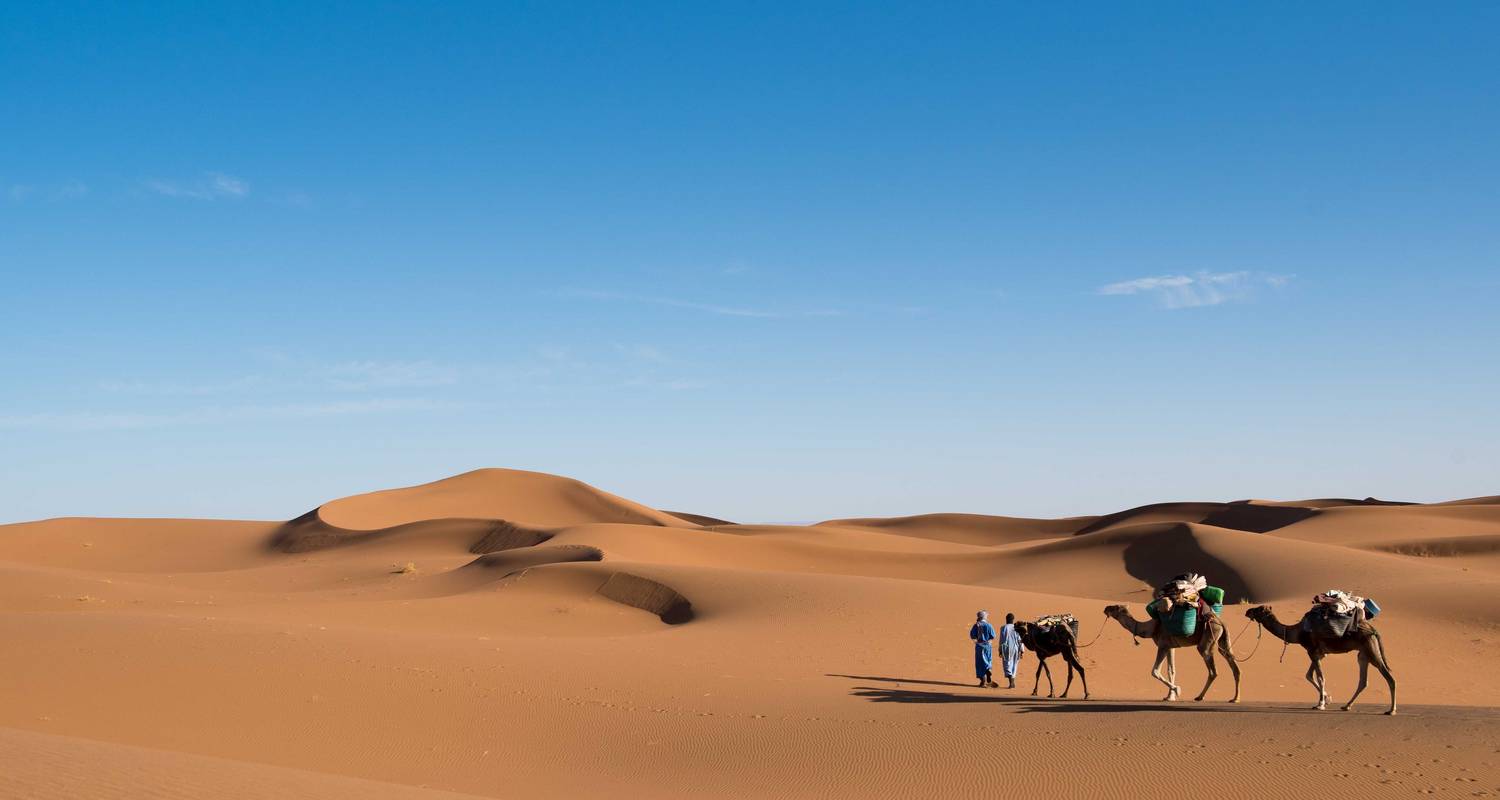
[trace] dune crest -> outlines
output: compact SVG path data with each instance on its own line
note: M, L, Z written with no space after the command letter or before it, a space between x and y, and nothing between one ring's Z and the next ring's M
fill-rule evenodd
M349 530L383 529L418 521L445 518L505 519L524 526L547 528L606 522L691 527L692 523L653 508L610 494L576 480L543 473L488 467L425 484L356 495L325 503L317 512L327 524Z
M1077 517L1057 519L1040 519L971 514L948 513L886 518L858 518L831 520L816 524L822 526L868 528L905 536L987 546L1001 545L1073 534L1095 521L1097 517Z

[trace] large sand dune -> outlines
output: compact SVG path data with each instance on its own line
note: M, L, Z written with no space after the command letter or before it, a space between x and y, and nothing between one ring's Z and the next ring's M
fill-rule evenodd
M737 525L706 514L664 512L561 477L509 470L482 470L423 485L342 498L284 521L57 519L0 528L0 797L755 797L986 796L1011 789L1054 796L1135 797L1161 793L1166 768L1219 797L1500 793L1500 688L1484 679L1484 664L1500 654L1500 506L1493 497L1426 505L1357 500L1174 502L1054 521L961 513L835 520L811 526ZM1377 677L1354 714L1312 713L1305 656L1246 626L1248 603L1272 603L1285 618L1301 613L1311 595L1334 585L1378 598L1386 610L1377 620L1401 684L1402 714L1382 717L1387 690ZM1203 704L1165 704L1148 672L1153 653L1101 614L1105 604L1125 602L1139 618L1153 585L1181 571L1201 571L1230 593L1226 621L1243 664L1245 704L1232 707L1226 668ZM967 629L977 608L1029 618L1065 610L1081 617L1091 701L1033 698L1024 690L974 689ZM1352 656L1327 661L1332 694L1346 698L1356 679ZM1194 654L1179 652L1180 681L1193 695L1206 673Z

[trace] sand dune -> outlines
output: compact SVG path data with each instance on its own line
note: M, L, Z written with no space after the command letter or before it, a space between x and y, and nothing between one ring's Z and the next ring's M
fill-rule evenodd
M444 518L477 518L500 519L535 527L556 527L601 522L687 526L692 523L646 506L621 498L574 480L533 472L498 469L482 469L418 486L375 492L336 500L321 507L317 513L328 525L355 530L382 529L419 521Z
M663 512L696 525L703 526L722 526L733 525L736 523L714 517L686 512L670 511Z
M1320 513L1318 509L1310 507L1248 502L1222 503L1191 502L1187 503L1158 503L1105 515L1078 530L1078 534L1089 534L1120 527L1152 523L1175 522L1195 522L1222 528L1261 533L1282 528L1315 516Z
M309 797L576 796L739 797L987 796L1007 788L1059 794L1046 772L1015 767L1064 760L1091 797L1139 797L1141 764L1215 754L1215 794L1233 798L1307 791L1369 795L1500 792L1490 742L1500 737L1500 689L1475 677L1474 666L1500 655L1500 508L1493 497L1426 505L1336 499L1152 504L1110 514L1049 520L967 514L833 520L812 526L742 525L696 514L663 512L562 477L484 469L428 484L334 500L286 522L70 519L0 526L0 672L0 797ZM1242 616L1248 602L1272 603L1289 618L1330 585L1377 597L1386 610L1377 620L1401 680L1403 716L1320 716L1306 711L1305 657L1259 635ZM1139 618L1152 586L1181 571L1201 571L1230 593L1226 619L1243 663L1246 706L1230 708L1224 667L1206 705L1166 705L1148 672L1153 654L1101 615L1104 604L1126 602ZM973 687L966 630L976 608L1028 618L1065 610L1081 617L1091 702L1062 702ZM1353 689L1354 659L1331 657L1328 677L1336 698ZM1201 661L1179 655L1180 682L1194 693L1205 676ZM1365 711L1383 707L1385 687L1373 685Z
M1095 517L1081 517L1051 520L967 514L929 514L916 516L892 518L869 518L833 520L817 524L825 526L868 528L899 535L977 545L1000 545L1073 534L1095 521Z

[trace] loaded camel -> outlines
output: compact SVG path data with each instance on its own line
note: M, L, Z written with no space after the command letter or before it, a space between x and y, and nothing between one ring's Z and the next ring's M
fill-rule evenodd
M1035 623L1017 621L1014 625L1023 645L1037 656L1038 664L1032 696L1038 695L1040 675L1045 671L1049 681L1049 698L1056 696L1053 681L1046 660L1055 655L1060 655L1068 665L1067 683L1061 697L1066 698L1070 689L1075 668L1083 685L1085 701L1090 698L1084 669L1078 657L1076 638L1067 624L1056 624L1044 627Z
M1367 686L1369 666L1373 663L1388 683L1390 691L1390 705L1385 714L1393 716L1396 712L1396 683L1386 659L1380 634L1368 621L1360 621L1357 628L1340 637L1327 636L1308 631L1299 624L1288 626L1277 620L1271 606L1262 605L1247 610L1246 616L1263 626L1271 634L1290 644L1299 644L1306 650L1311 663L1304 678L1319 692L1316 710L1326 710L1329 699L1320 660L1326 655L1356 652L1360 673L1358 686L1341 710L1349 711L1357 698Z
M1126 606L1117 604L1105 607L1104 614L1117 621L1134 637L1149 639L1156 644L1157 652L1151 673L1152 677L1164 684L1169 689L1164 701L1178 700L1180 689L1175 682L1175 659L1172 652L1177 648L1192 647L1199 652L1207 668L1207 679L1202 690L1194 699L1201 702L1217 676L1215 649L1226 657L1234 679L1234 695L1230 703L1240 702L1240 670L1232 651L1231 636L1216 614L1200 615L1196 632L1190 636L1173 636L1154 620L1139 621L1134 618ZM1167 662L1167 673L1165 677L1160 673L1163 661Z

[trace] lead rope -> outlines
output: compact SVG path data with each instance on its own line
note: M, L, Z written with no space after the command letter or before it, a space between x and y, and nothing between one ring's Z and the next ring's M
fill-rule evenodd
M1263 627L1257 626L1257 637L1256 642L1252 649L1251 653L1242 659L1234 654L1232 646L1230 648L1230 656L1235 659L1238 663L1246 663L1254 656L1260 643L1263 631ZM1246 626L1242 628L1241 632L1234 637L1238 639L1251 624L1256 624L1253 620L1247 622Z
M1103 631L1107 626L1107 620L1106 623L1102 624L1100 629L1094 638L1087 644L1081 645L1077 645L1078 648L1085 648L1095 644L1102 635Z

